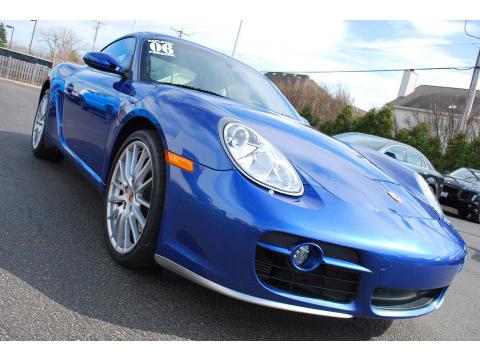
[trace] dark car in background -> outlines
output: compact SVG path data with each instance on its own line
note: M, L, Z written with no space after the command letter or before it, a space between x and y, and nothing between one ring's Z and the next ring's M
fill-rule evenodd
M466 218L469 217L473 221L480 224L480 170L468 168L460 168L450 173L445 175L445 179L444 186L439 201L442 205L448 206L454 208L458 211L459 216Z
M442 174L437 171L425 155L416 149L406 144L389 139L367 134L352 132L348 132L335 135L332 137L348 145L357 145L364 146L373 150L378 151L394 158L402 162L413 170L423 176L438 199L442 191L444 180Z

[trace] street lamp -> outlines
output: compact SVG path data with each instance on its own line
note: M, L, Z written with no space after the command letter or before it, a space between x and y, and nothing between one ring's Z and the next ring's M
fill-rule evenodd
M28 50L28 53L31 54L31 49L34 36L36 28L37 22L37 20L31 20L29 21L34 22L34 25L31 38Z
M6 25L6 27L12 29L11 37L10 38L9 49L11 49L12 42L14 33L14 26L8 25Z

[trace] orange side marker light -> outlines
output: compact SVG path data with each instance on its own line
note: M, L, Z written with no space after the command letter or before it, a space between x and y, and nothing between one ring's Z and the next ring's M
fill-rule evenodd
M165 150L165 158L166 162L182 169L189 172L193 172L194 165L193 161L181 156L167 150Z

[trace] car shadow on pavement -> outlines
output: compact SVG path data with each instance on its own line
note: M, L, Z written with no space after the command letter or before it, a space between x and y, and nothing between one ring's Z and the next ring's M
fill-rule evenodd
M0 131L0 185L3 199L0 204L0 266L56 303L79 314L123 327L151 332L149 338L160 338L165 335L197 340L364 340L381 335L391 326L391 321L327 318L275 310L237 301L195 285L167 271L133 271L118 266L109 256L103 236L101 199L90 184L68 161L52 162L35 159L30 151L30 135Z
M468 251L474 253L470 255L470 258L475 261L480 262L480 250L469 246L468 249Z

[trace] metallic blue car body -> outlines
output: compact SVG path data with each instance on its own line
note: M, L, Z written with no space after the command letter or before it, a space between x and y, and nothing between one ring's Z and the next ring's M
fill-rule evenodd
M166 149L194 161L195 167L191 174L168 164L164 213L156 251L156 262L214 290L239 299L263 305L321 315L402 318L423 315L439 307L456 273L461 270L466 252L465 243L451 225L428 204L412 172L386 156L364 149L355 150L301 123L299 118L293 119L231 100L199 92L166 85L145 83L137 80L139 49L138 45L130 79L90 68L63 64L53 69L45 86L51 91L47 138L89 178L103 195L111 164L127 129L141 121L156 129ZM298 295L271 287L259 281L255 268L255 253L262 236L270 232L279 232L352 248L360 254L360 281L357 296L350 302L342 303ZM239 120L257 131L284 153L298 171L304 185L304 194L299 198L271 192L253 183L236 170L222 146L218 132L218 123L225 117ZM440 295L427 305L416 309L383 309L372 306L372 293L375 288L414 289L443 289ZM145 39L154 37L199 46L174 38L157 34L136 33L137 45ZM388 190L397 193L404 201L397 202L387 195ZM341 267L354 265L337 263Z

